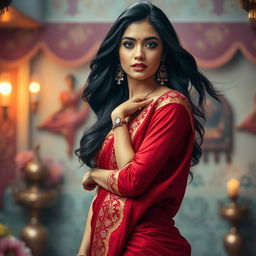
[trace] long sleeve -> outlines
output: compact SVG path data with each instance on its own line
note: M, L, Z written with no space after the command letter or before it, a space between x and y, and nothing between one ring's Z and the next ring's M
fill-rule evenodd
M182 146L192 131L192 118L189 111L183 104L177 103L170 103L162 106L156 110L155 110L144 138L138 150L135 154L132 161L120 170L110 172L108 179L108 186L111 192L126 197L136 197L146 191L149 186L154 180L158 174L163 168L167 161L173 158L174 159L178 156L183 147Z

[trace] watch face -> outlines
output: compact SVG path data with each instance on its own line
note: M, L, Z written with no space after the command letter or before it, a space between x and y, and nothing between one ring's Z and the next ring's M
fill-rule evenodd
M119 124L121 122L121 118L120 117L116 117L115 122L115 124Z

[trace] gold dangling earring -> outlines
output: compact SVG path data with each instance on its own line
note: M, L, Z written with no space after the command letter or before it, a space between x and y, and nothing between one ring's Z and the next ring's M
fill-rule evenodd
M124 80L124 72L120 64L119 64L117 68L115 80L116 80L118 85L121 85Z
M159 70L157 72L157 81L160 82L160 85L165 85L168 81L168 74L166 70L165 65L162 63L160 66Z

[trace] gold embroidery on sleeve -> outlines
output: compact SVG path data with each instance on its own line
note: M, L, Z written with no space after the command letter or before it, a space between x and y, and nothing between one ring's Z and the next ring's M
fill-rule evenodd
M178 92L172 92L164 96L166 97L162 97L155 106L155 110L156 110L168 104L173 103L177 103L183 105L187 112L189 116L192 129L194 132L194 123L190 104L185 96Z
M116 171L115 170L110 172L110 174L108 176L107 180L107 184L109 191L110 191L115 194L118 195L122 196L123 195L119 192L118 185L118 178L121 171L129 165L131 164L131 162L127 164L121 169Z
M113 193L121 196L121 195L118 189L118 176L120 172L120 170L118 171L111 171L109 175L108 176L107 183L109 191L111 191Z

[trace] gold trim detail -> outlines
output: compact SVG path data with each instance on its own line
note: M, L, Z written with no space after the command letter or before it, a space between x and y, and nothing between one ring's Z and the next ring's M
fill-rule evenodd
M139 127L142 123L147 115L147 114L153 106L152 104L149 104L134 120L131 126L130 125L130 130L129 130L131 138L131 140L133 140L136 133Z
M119 227L122 221L125 203L127 199L126 198L122 198L116 195L109 193L106 197L102 205L98 215L96 224L92 247L92 256L106 256L108 252L109 246L109 242L111 234Z
M115 194L122 196L120 193L118 189L118 177L121 170L117 171L111 171L109 175L108 176L107 180L107 184L109 191L110 191Z
M118 168L116 160L115 152L114 145L111 150L110 160L109 167L110 165L110 170L117 170Z
M120 196L124 196L119 192L118 185L118 177L123 168L126 168L129 164L130 166L131 162L127 164L121 169L116 171L116 170L110 172L110 174L108 176L107 180L107 184L109 191L110 191L115 194Z
M112 138L114 136L113 133L109 133L105 138L102 145L99 150L98 153L97 155L96 153L97 161L98 162L102 154L102 152L103 152L106 145Z
M155 110L157 110L162 107L168 104L177 103L177 104L181 104L186 110L189 116L192 129L194 130L194 121L191 110L190 104L187 99L186 97L181 94L177 97L177 93L173 94L171 92L169 95L174 97L172 98L173 97L164 98L160 101L158 103L155 107Z

